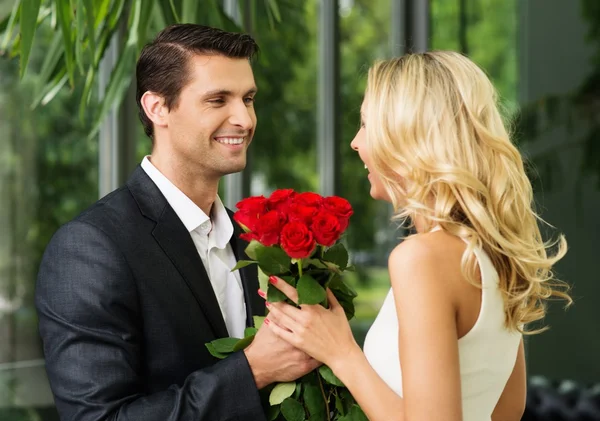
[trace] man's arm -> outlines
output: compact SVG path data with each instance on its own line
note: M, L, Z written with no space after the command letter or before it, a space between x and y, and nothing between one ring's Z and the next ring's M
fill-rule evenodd
M57 408L63 421L138 420L150 421L217 420L263 420L264 415L254 378L244 353L239 352L206 369L191 373L181 387L174 385L163 391L149 395L143 395L143 380L141 376L140 322L135 308L138 304L138 298L128 264L114 243L99 229L81 222L72 222L60 229L48 246L41 265L36 291L36 300L49 380L55 397Z

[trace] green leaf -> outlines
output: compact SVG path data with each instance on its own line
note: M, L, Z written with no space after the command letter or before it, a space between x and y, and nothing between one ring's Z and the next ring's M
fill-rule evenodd
M326 291L311 275L305 274L299 280L297 285L298 297L298 304L310 304L315 305L320 303L325 300L326 296Z
M20 27L20 33L21 39L20 50L20 77L23 78L26 70L37 26L37 20L41 4L41 0L21 0Z
M65 56L65 62L68 76L72 86L74 85L74 77L75 61L73 53L73 34L71 30L71 25L74 19L71 7L69 0L55 0L58 23L61 29L63 37Z
M306 268L311 265L317 268L322 269L326 269L327 267L321 260L317 259L305 259L303 262L303 269Z
M348 264L348 253L345 247L342 243L337 243L326 251L323 257L323 261L330 262L336 265L342 270L346 268Z
M257 330L261 328L263 324L265 317L263 316L253 316L253 319L254 325Z
M270 284L269 281L269 276L264 273L259 266L258 268L257 266L258 276L259 286L262 291L267 291Z
M311 384L305 385L303 394L304 402L309 414L312 419L326 419L326 409L325 402L323 396L319 387Z
M98 28L102 22L105 22L106 17L110 11L109 7L111 3L111 0L96 0L96 5L95 10L96 14L94 24L94 28Z
M274 247L265 247L256 249L256 259L263 272L268 275L279 275L290 271L291 258L282 249Z
M305 421L305 412L302 404L295 400L291 398L286 398L281 405L281 412L287 421Z
M281 22L281 16L278 5L276 0L267 0L269 5L270 10L274 17L277 22Z
M4 38L0 47L0 49L2 52L7 49L9 43L12 38L12 35L15 25L20 14L20 9L21 1L15 1L13 7L11 14L6 21L6 28L4 29L5 35L4 33Z
M245 337L241 339L234 345L233 350L235 352L245 349L247 346L251 344L254 338L254 336L245 336Z
M182 23L180 18L179 17L173 0L169 0L170 5L172 13L175 19L176 23Z
M109 84L107 88L105 96L102 100L100 109L94 118L94 123L89 135L90 139L95 136L104 120L113 107L118 107L123 98L124 93L128 88L133 74L135 61L136 47L127 45L119 58L117 64L111 75Z
M96 54L96 44L95 23L95 19L94 0L83 0L87 28L88 34L88 46L90 54L92 61Z
M267 410L267 419L270 421L275 421L278 416L279 416L280 412L280 406L276 405L278 406L270 406Z
M217 351L212 343L206 343L205 345L208 350L211 354L212 355L217 358L222 359L226 358L229 355L227 354L221 353Z
M197 0L182 0L182 4L181 23L195 23L197 14L197 9L200 2Z
M230 353L234 351L234 348L240 339L238 338L220 338L210 342L214 347L217 352L224 353Z
M339 395L336 394L335 397L335 406L338 412L343 415L345 414L345 409L342 400Z
M355 313L355 307L353 302L351 298L343 295L339 296L335 294L337 293L334 290L334 294L338 300L343 309L344 309L347 319L350 320L354 317Z
M246 255L252 259L256 261L258 256L257 252L259 249L266 248L261 243L255 240L251 240L251 241L248 245L245 250Z
M138 49L140 50L146 43L148 41L147 36L147 31L153 19L153 15L156 16L153 12L159 8L154 0L142 0L142 10L141 14L139 27L138 32ZM165 27L166 25L161 27Z
M299 400L302 392L302 382L298 380L295 391L293 395L295 400Z
M81 121L84 121L85 117L91 97L92 91L92 87L96 85L92 84L95 80L96 68L93 66L89 66L79 107L79 117Z
M75 62L78 66L81 74L84 74L84 65L83 52L84 38L86 30L86 17L84 11L83 0L76 0L75 19L76 24L75 31L76 38L75 41ZM93 36L93 27L92 29L92 34Z
M337 377L329 367L325 365L323 365L318 369L320 376L328 383L337 386L344 386L344 385Z
M39 104L49 91L48 88L52 75L57 67L58 63L63 56L63 52L62 35L58 32L54 34L53 39L44 59L40 72L40 80L43 84L40 91L35 94L37 94L35 99L31 106L32 109L38 106Z
M287 296L273 285L272 284L268 284L267 295L267 301L271 303L282 302L287 300Z
M369 421L368 419L362 410L358 405L353 405L345 416L338 418L338 421Z
M271 406L281 404L285 399L290 397L294 392L296 388L296 382L286 382L282 383L278 383L272 390L269 397L269 402Z
M40 104L44 105L51 101L67 82L68 78L66 74L66 69L63 68L52 80L50 83L45 86L43 90L34 100L33 104Z
M244 331L244 337L254 336L258 331L258 328L254 327L246 327ZM253 316L256 317L260 317L258 316Z
M239 260L235 266L231 271L232 272L240 269L247 266L257 263L256 261L250 260Z
M329 287L338 297L338 292L349 297L353 298L357 296L357 293L355 289L342 278L340 276L336 276L330 281Z

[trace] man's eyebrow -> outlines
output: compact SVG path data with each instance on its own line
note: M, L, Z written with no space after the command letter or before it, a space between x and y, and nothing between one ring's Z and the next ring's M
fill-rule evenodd
M205 92L202 96L206 98L206 97L219 96L233 96L234 92L230 90L224 89L217 89ZM243 96L248 96L246 95L254 94L257 92L257 88L255 87L247 91Z

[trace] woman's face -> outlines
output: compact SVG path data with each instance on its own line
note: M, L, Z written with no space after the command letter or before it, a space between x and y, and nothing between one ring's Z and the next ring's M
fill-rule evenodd
M366 124L369 123L365 121L366 111L366 101L363 101L361 108L361 125L359 130L351 142L351 148L358 152L360 158L363 162L368 173L368 178L371 184L370 195L377 200L391 201L378 174L372 168L370 159L366 145Z

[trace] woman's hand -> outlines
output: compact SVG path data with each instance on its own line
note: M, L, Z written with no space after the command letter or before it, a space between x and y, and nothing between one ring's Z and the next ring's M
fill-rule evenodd
M327 309L320 305L311 305L301 304L299 309L284 302L274 303L266 303L270 313L264 321L274 333L294 346L305 352L315 359L331 367L334 363L339 364L343 359L356 351L361 352L354 338L343 308L339 303L330 289L326 289L330 309ZM298 301L297 290L280 278L272 277L268 280L296 304ZM260 291L260 295L265 298L264 292Z

